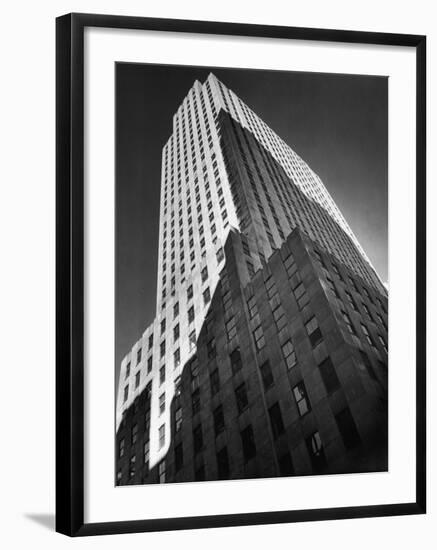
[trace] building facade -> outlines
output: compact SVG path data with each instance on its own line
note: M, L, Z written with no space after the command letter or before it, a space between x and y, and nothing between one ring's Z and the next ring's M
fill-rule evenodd
M203 85L196 82L174 116L172 135L163 149L156 319L122 361L117 400L116 472L118 484L162 482L378 470L387 469L387 296L384 288L358 242L317 175L233 93L211 74Z

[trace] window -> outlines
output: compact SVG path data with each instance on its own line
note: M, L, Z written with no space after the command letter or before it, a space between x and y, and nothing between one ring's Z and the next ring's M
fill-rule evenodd
M137 456L133 455L130 457L129 466L129 478L132 478L135 474L135 469L136 457Z
M179 443L175 448L174 454L175 458L175 471L178 472L183 466L183 448L182 443Z
M161 449L165 444L165 424L162 424L159 428L159 448Z
M323 340L322 335L316 318L313 316L305 325L307 333L309 337L312 347L314 348Z
M220 263L224 258L224 253L223 248L219 248L216 253L217 263Z
M349 316L345 311L341 310L341 312L343 319L350 334L355 336L356 334L356 332L351 320Z
M227 479L229 476L229 464L227 448L225 447L219 451L216 456L217 457L217 461L218 479L222 480L223 479Z
M166 318L162 319L160 325L160 329L161 335L165 332L166 326L166 319L164 319Z
M142 352L142 348L139 348L137 351L137 364L141 362Z
M189 300L193 298L193 287L194 286L190 285L187 290L187 300Z
M181 430L182 424L182 409L183 408L179 407L175 410L174 417L175 432L179 432Z
M143 460L144 464L148 464L149 463L150 447L150 441L148 440L144 443L143 452Z
M200 423L193 431L193 446L194 454L195 454L199 453L202 449L203 445L203 438L202 427Z
M136 442L138 437L138 424L136 423L132 426L131 431L131 443L133 446Z
M126 380L130 375L130 370L131 364L129 361L126 366L125 377Z
M180 336L180 328L179 323L175 325L173 329L173 339L175 343L179 338Z
M165 365L164 365L160 368L159 375L160 385L162 385L165 381L166 376Z
M303 382L299 382L293 389L293 393L298 409L300 416L303 416L310 411L310 405L306 390Z
M117 474L117 484L118 486L121 482L122 478L122 473L121 469L118 469Z
M194 330L190 332L189 337L189 349L190 351L193 350L196 345L196 331Z
M165 459L158 464L158 475L159 483L165 483L166 479L166 466Z
M276 438L284 432L284 427L281 410L278 402L274 404L268 409L272 430L274 438Z
M297 363L296 353L293 345L291 341L292 340L287 340L282 346L282 352L288 369L290 369L294 367Z
M147 438L149 437L150 423L150 409L147 409L145 413L144 425L144 429Z
M294 474L294 470L292 461L291 456L289 452L287 452L279 458L279 467L281 476L287 476L292 475Z
M152 369L153 360L153 356L152 355L148 358L147 363L147 372L150 373Z
M123 401L126 402L128 398L129 390L129 385L126 385L124 389L124 392Z
M216 353L215 338L211 338L207 343L207 354L209 359L215 357Z
M202 283L206 281L208 277L208 270L206 265L202 270L201 273L201 277Z
M252 425L249 425L240 433L242 442L243 454L245 462L247 462L251 459L256 455L256 449Z
M227 337L230 342L237 334L236 322L234 317L231 317L226 323L226 327Z
M140 381L141 371L138 371L135 376L135 388L138 388L140 383Z
M308 302L308 296L307 296L305 288L302 282L296 286L293 290L299 309L303 309Z
M388 352L388 349L387 344L385 340L382 335L378 334L378 338L386 353Z
M362 363L370 377L374 379L375 380L377 380L376 374L373 367L371 362L366 352L359 350L362 361Z
M328 394L334 391L340 387L340 383L337 374L329 356L323 362L318 365L321 376L326 390Z
M265 391L266 390L267 390L274 384L274 380L270 364L268 360L261 365L260 370L263 383Z
M345 447L348 449L352 448L356 446L360 443L360 437L353 418L349 408L345 408L345 409L336 415L335 416L336 421L344 443Z
M223 409L221 405L220 405L214 409L213 414L214 430L216 438L220 433L224 431L225 426L224 419Z
M319 432L315 431L311 436L306 439L306 444L308 452L310 456L311 462L314 470L317 472L321 471L326 465L326 460L322 443Z
M248 405L248 401L246 387L244 382L238 386L235 390L235 394L238 412L240 414L246 409Z
M219 391L220 387L220 381L218 368L216 368L210 375L210 379L211 395L213 396Z
M177 368L180 364L180 348L177 348L174 353L174 368Z
M354 311L358 311L357 305L356 304L350 292L346 291L345 290L345 294L349 303L351 307Z
M200 409L200 391L198 387L192 394L192 414L195 415Z
M241 356L239 348L235 348L230 355L231 365L232 370L233 374L234 374L239 371L242 367L242 363Z
M161 358L165 356L166 346L165 340L163 340L160 345L160 356Z
M204 305L207 305L210 301L211 300L210 291L209 287L205 289L203 293L203 297Z
M121 458L124 456L125 450L125 440L123 437L119 442L119 448L118 457Z
M265 341L263 331L261 326L259 326L253 331L253 335L255 342L256 348L258 351L262 349L265 345Z
M163 392L159 397L159 413L160 415L164 413L165 409L165 392Z
M190 324L194 322L194 318L195 316L194 312L194 308L193 306L189 308L188 313L188 321Z
M370 346L375 347L374 341L373 340L366 325L365 326L362 322L361 324L362 330L365 336L367 341Z

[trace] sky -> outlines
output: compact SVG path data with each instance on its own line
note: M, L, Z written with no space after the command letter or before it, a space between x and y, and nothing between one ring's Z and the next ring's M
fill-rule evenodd
M116 320L115 327L116 387L121 360L155 317L156 283L158 252L161 152L172 131L172 117L197 78L202 83L211 71L230 88L318 174L349 224L382 280L387 281L388 259L388 81L385 77L202 67L117 63L116 68L116 286Z

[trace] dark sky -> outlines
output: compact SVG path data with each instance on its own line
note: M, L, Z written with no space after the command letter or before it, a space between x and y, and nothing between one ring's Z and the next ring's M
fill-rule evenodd
M118 376L120 361L154 318L155 309L158 244L161 150L172 131L172 117L196 79L203 82L211 71L230 88L288 144L299 154L320 177L340 209L383 280L387 282L387 214L388 90L386 78L329 74L206 68L122 63L116 66L116 360L116 380Z

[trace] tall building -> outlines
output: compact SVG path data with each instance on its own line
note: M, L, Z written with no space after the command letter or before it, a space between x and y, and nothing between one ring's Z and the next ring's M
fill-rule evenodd
M387 295L382 283L320 179L301 158L231 91L211 73L203 85L196 81L173 118L173 133L163 148L156 318L121 363L117 403L117 480L118 484L269 476L313 473L381 470L387 467Z

